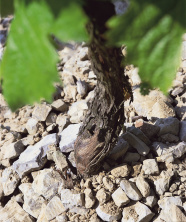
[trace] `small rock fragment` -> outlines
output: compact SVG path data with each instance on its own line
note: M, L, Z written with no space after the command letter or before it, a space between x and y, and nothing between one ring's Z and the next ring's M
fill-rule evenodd
M148 183L146 181L143 176L140 175L137 177L136 184L137 187L141 193L143 197L148 197L150 193L150 187Z
M75 191L68 189L63 189L61 192L61 200L63 204L68 204L72 206L83 206L84 204L84 194L82 193L76 193Z
M179 196L175 196L173 197L164 197L164 198L159 200L158 203L159 207L162 209L170 208L172 204L173 204L182 208L183 204L182 203L181 197Z
M26 126L26 128L29 134L33 135L34 133L35 135L38 129L38 120L33 118L31 118L27 121Z
M141 199L142 197L141 193L140 192L133 182L128 181L124 179L124 181L123 179L120 183L120 186L122 189L131 200L135 200L136 201Z
M33 184L32 182L32 187L35 193L36 193L45 197L46 199L50 199L58 193L58 189L61 184L63 184L63 180L58 172L51 169L43 169L45 170L40 170L37 175L34 179Z
M154 212L153 214L150 209L145 205L139 202L138 201L135 205L135 210L139 217L138 216L138 221L140 222L144 221L146 222L150 222L153 216L154 216Z
M74 152L71 152L68 157L68 159L74 168L75 166L76 168L76 163L75 159Z
M59 171L64 171L62 170L67 169L68 165L65 155L58 150L54 151L51 151L47 152L47 159L49 160L53 160L55 162L57 169L61 170Z
M54 123L56 123L57 115L56 113L52 112L47 116L46 120L45 124L46 122L46 126L48 126Z
M49 202L46 207L45 213L46 217L49 221L53 219L57 216L66 211L66 209L62 203L59 197L55 196L49 201Z
M21 207L16 201L10 200L5 206L4 208L0 209L0 220L1 222L6 221L6 222L10 221L14 222L12 221L19 222L17 221L33 222L33 221L27 212L24 211Z
M150 192L149 196L145 198L144 199L144 204L150 207L151 208L155 206L158 200L156 196L155 195L154 191L151 189Z
M112 195L112 198L114 202L118 207L122 207L130 202L129 198L127 196L123 190L122 190L120 186Z
M45 136L42 140L41 140L33 146L29 146L25 151L21 153L18 160L13 163L13 168L19 175L21 179L22 177L30 172L43 167L47 160L46 157L46 153L49 149L49 145L53 145L52 144L56 145L57 143L57 137L56 133Z
M103 188L102 188L99 190L98 191L96 195L96 197L101 205L102 204L104 203L110 199L110 194Z
M7 167L9 168L5 168L2 174L1 181L3 188L4 195L7 196L13 193L17 186L20 180L19 176L18 175L12 168L13 167Z
M40 121L45 121L48 115L52 109L51 107L45 104L39 104L35 106L33 110L32 117Z
M126 164L119 166L114 168L114 169L111 170L111 174L115 177L127 177L129 175L130 171L130 167Z
M60 112L64 112L68 110L68 106L65 102L64 103L62 99L57 99L59 100L55 100L51 105L53 109L59 111Z
M88 88L88 86L86 82L84 81L82 81L79 79L76 84L77 84L77 89L78 95L79 93L81 97L83 97L87 94Z
M61 152L69 152L74 150L74 144L77 137L77 135L82 124L80 123L78 124L72 124L67 127L67 128L62 131L60 135L61 137L60 143L59 145Z
M110 191L112 191L114 189L114 185L112 181L107 177L103 177L103 183L106 189Z
M157 162L153 159L147 159L143 161L143 164L142 169L144 172L144 173L148 175L159 174L159 170Z
M84 190L85 198L85 208L89 208L93 207L93 206L95 202L95 198L91 189L88 188Z
M96 208L96 212L100 218L104 221L108 221L108 222L116 220L120 220L122 215L121 214L120 210L118 208L114 203L110 202L106 203L102 205L100 205Z
M32 184L30 183L22 183L19 187L19 188L22 192L24 195L24 200L23 209L32 216L36 218L38 218L39 215L41 210L42 205L44 202L45 201L43 197L38 195L37 192L36 194L32 188Z

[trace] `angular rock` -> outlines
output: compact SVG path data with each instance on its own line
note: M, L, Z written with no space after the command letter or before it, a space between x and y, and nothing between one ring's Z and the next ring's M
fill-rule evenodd
M153 221L155 222L166 221L171 222L175 222L179 221L182 222L186 221L186 218L184 214L180 209L179 207L173 204L171 205L165 209L163 209L160 213L160 214L156 220Z
M32 188L32 184L30 183L22 183L19 187L19 188L22 192L24 195L24 200L23 209L32 216L36 218L38 218L39 215L43 204L45 200L41 195L40 197L37 193L36 194Z
M139 174L140 174L142 166L143 165L139 162L134 162L132 163L132 167L131 176L134 177L135 177Z
M153 159L147 159L143 161L143 164L142 169L144 172L144 173L148 175L159 174L159 170L157 162Z
M114 185L112 181L107 177L103 177L103 183L106 189L110 191L112 191L114 189Z
M37 222L48 222L48 219L46 217L46 211L47 201L43 202L40 213L37 219Z
M160 136L164 134L170 133L176 136L179 134L179 120L176 118L171 117L167 118L159 119L155 122L155 125L160 127L160 129L158 135Z
M137 150L139 154L145 156L149 153L150 149L144 142L139 139L134 135L128 132L124 134L123 133L123 138L133 147Z
M48 115L52 109L51 107L45 104L39 104L35 106L32 113L32 117L40 121L45 121Z
M14 222L22 221L29 222L33 222L33 221L27 212L24 211L21 207L16 201L10 200L5 206L4 208L0 209L0 221L3 222L3 221L6 222L11 222L16 221Z
M140 155L137 153L127 152L124 157L123 160L123 162L129 163L133 162L137 162L140 158Z
M118 207L122 207L126 205L130 202L130 200L125 193L121 188L120 186L112 195L112 198L114 202Z
M49 202L46 207L45 213L46 217L49 221L53 219L57 216L66 211L66 209L62 203L59 197L55 196L49 201Z
M120 186L122 189L131 200L135 200L136 201L141 199L142 197L141 193L140 192L133 182L128 181L124 179L124 181L123 179L120 183Z
M1 147L0 154L0 161L2 160L9 159L13 159L17 157L24 151L25 147L20 139L19 141L12 143L11 142L8 146L6 143Z
M81 97L83 97L87 94L88 88L88 86L86 82L84 81L82 81L79 79L76 84L77 84L77 89L78 95L79 93Z
M46 128L46 132L50 132L54 130L56 126L56 124L54 123L50 125Z
M138 216L138 221L140 222L144 221L146 222L150 222L153 216L154 216L154 212L153 214L150 209L145 205L139 202L138 201L135 205L135 210L139 217Z
M58 172L51 169L43 169L45 170L40 170L37 175L34 179L33 184L32 182L32 187L35 193L36 193L45 197L45 199L50 199L58 193L58 189L61 184L63 184L63 180Z
M85 198L85 208L92 208L95 202L95 195L94 197L93 193L91 189L88 188L84 190Z
M65 155L58 150L54 150L56 151L48 151L47 154L47 159L49 160L53 160L55 162L57 169L60 169L58 170L62 171L68 168L68 165Z
M82 193L76 193L75 191L68 189L63 189L61 192L61 200L63 204L69 204L71 206L83 206L84 204L84 194Z
M150 187L148 183L146 181L143 176L140 175L137 177L136 184L137 187L141 193L143 197L148 197L150 193Z
M151 208L155 206L158 200L156 196L155 195L154 191L151 189L150 192L149 196L145 198L144 199L144 204L150 207Z
M57 115L56 113L52 112L47 116L46 120L45 124L46 122L46 126L48 126L54 123L56 123Z
M13 167L7 167L9 168L5 168L2 174L1 180L0 180L2 184L3 190L4 195L7 196L13 193L17 186L20 180L19 176L18 175L12 168Z
M149 118L147 119L151 119L153 117L162 118L166 118L170 116L175 116L174 108L173 108L171 104L170 105L171 100L165 96L160 91L156 90L152 90L149 94L150 95L142 96L139 89L135 89L133 93L134 98L134 102L132 104L136 111L136 112L139 116L143 116Z
M172 197L164 197L164 198L159 200L158 203L159 207L162 209L170 208L172 204L173 204L181 208L182 208L183 204L182 203L181 197L179 196L176 196Z
M65 115L61 113L60 113L57 118L56 121L56 123L59 127L59 132L61 133L63 129L65 129L70 123L70 121L69 116Z
M74 168L75 166L76 168L76 163L75 159L74 152L71 152L69 156L68 155L68 159Z
M186 152L186 142L181 142L173 149L172 153L173 151L173 157L175 158L179 158L183 156Z
M127 151L129 146L128 142L123 139L121 135L118 139L117 143L114 148L113 148L109 154L109 158L114 159L112 160L116 160L124 155Z
M169 147L165 144L161 142L153 142L152 145L152 147L155 153L159 156L160 156L167 153L169 149Z
M64 103L62 99L57 99L59 100L55 100L51 105L53 109L59 111L60 112L64 112L68 110L68 106L65 102Z
M26 128L29 134L33 135L34 133L35 135L38 129L38 120L33 118L31 118L27 121L26 126Z
M72 104L73 105L69 108L68 115L71 116L70 121L73 123L78 123L82 121L84 117L85 112L88 108L88 106L86 100L82 100L78 101Z
M122 215L121 216L121 212L117 206L111 202L109 202L102 205L100 205L96 208L96 212L100 218L104 221L108 221L108 222L116 220L120 220Z
M123 213L122 222L130 222L128 221L135 222L150 222L152 218L155 215L151 211L147 206L143 204L138 201L137 203L132 204L128 206L123 209Z
M80 128L82 124L80 123L78 124L72 124L70 125L60 133L61 138L59 146L62 153L63 152L69 152L74 150L74 144L78 134Z
M19 174L20 178L32 171L40 169L43 167L47 160L46 158L46 154L49 149L49 146L52 145L56 145L57 143L57 137L56 133L45 136L42 140L41 140L33 146L29 146L25 151L21 153L18 160L13 163L13 169Z
M96 199L97 198L100 204L102 204L106 202L110 199L110 195L109 192L108 192L103 188L102 188L99 190L98 191L96 195Z
M168 171L162 171L160 175L159 179L158 179L155 181L154 182L156 188L156 192L160 195L163 195L165 191L167 191L169 188L169 186L171 178L174 174L172 171L166 170Z
M126 164L119 166L114 168L114 169L111 170L111 174L115 177L127 177L129 175L130 171L130 167Z

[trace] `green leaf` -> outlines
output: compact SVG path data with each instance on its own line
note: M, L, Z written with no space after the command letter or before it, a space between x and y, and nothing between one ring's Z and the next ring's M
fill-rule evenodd
M0 15L1 17L5 17L9 15L12 15L14 12L14 1L12 0L0 0Z
M148 92L147 86L152 87L159 87L165 94L171 85L176 73L176 71L180 64L181 58L182 35L186 30L186 25L185 0L181 0L177 1L173 0L166 1L158 0L132 0L131 5L126 14L120 17L115 17L110 20L108 24L112 29L108 32L108 37L112 40L112 44L118 44L116 45L127 44L127 62L139 67L139 74L143 82L145 82L146 89Z
M49 31L53 23L53 17L50 11L47 7L44 2L32 2L26 8L23 2L19 1L16 5L16 9L15 18L12 23L8 38L7 46L1 64L1 73L3 80L3 94L11 109L14 110L26 104L32 104L44 97L47 101L51 101L54 90L53 82L58 81L58 75L56 65L58 58L57 54L50 43L49 38Z
M54 35L60 39L65 42L72 40L80 42L81 41L87 41L88 39L88 34L86 30L85 26L87 23L88 19L82 9L82 7L80 3L76 3L76 1L72 1L69 5L62 9L60 14L56 21L54 23L51 31Z

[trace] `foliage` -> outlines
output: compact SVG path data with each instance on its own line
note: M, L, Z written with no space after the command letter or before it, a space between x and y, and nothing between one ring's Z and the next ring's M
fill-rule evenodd
M17 108L26 104L32 104L42 98L50 101L54 90L53 83L58 80L57 69L56 71L57 54L51 43L51 33L64 41L72 40L77 41L88 41L88 37L85 29L88 19L83 10L83 1L79 0L64 1L54 0L45 0L41 1L37 0L15 0L15 15L13 20L8 38L7 45L1 64L0 74L3 80L3 92L6 99L12 110ZM181 48L181 39L182 35L185 31L185 0L174 1L174 0L165 1L157 0L131 0L130 8L124 15L113 17L109 22L110 30L107 34L109 44L118 45L126 44L128 49L127 62L135 65L139 67L139 73L143 82L142 86L144 91L154 87L159 87L162 91L166 92L170 86L180 62ZM8 9L13 10L13 7L8 7L5 0L1 6L2 14L10 13Z

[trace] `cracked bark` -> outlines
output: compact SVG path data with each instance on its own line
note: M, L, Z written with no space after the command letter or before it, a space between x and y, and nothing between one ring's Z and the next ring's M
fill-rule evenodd
M88 1L85 10L91 20L87 26L88 31L92 39L89 48L89 57L91 61L92 70L93 70L97 77L97 85L95 89L95 97L89 107L89 110L84 120L83 125L80 129L75 145L75 155L77 170L79 175L84 176L90 175L96 173L99 168L100 168L102 160L104 159L115 143L122 128L124 121L124 108L123 103L125 99L124 91L131 95L131 89L127 78L124 74L124 70L121 62L122 60L122 54L120 48L106 46L105 41L104 34L106 30L105 22L115 13L113 5L108 2L93 1Z

